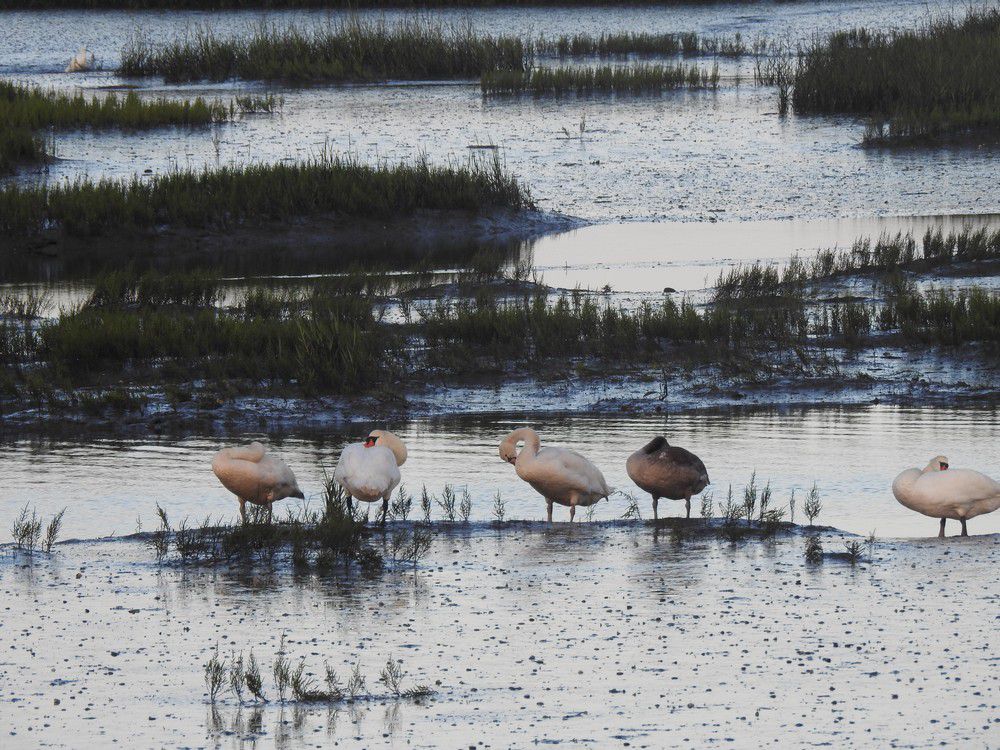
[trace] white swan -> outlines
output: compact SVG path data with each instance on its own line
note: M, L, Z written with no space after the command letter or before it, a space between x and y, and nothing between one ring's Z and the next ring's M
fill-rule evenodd
M246 502L268 506L270 516L273 503L287 497L305 498L291 469L278 457L268 454L266 447L257 441L249 445L222 449L213 457L212 470L223 485L237 496L240 506L240 512L243 523L247 523Z
M401 440L391 432L380 430L372 430L363 443L350 444L343 449L334 473L334 479L352 498L369 503L382 499L382 524L386 519L390 497L395 487L400 483L401 475L398 467L403 465L407 458L407 449Z
M65 70L66 73L84 72L89 70L93 67L95 60L93 53L88 53L86 46L83 46L78 53L71 58L69 63Z
M508 435L500 445L499 452L502 459L514 465L518 476L527 482L547 500L547 520L552 523L553 502L570 507L570 522L574 520L576 506L591 506L612 493L599 469L585 457L569 449L553 447L540 448L540 437L532 428L519 428ZM518 454L517 444L524 442L524 446Z
M944 456L937 456L921 471L915 468L907 469L898 475L892 485L893 493L898 502L910 509L934 518L940 518L939 537L944 537L946 519L960 520L962 529L961 536L968 536L966 524L967 519L997 510L1000 506L1000 483L981 473L967 469L950 469L948 459Z

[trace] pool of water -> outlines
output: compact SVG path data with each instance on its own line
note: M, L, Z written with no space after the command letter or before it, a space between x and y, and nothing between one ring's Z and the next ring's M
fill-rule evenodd
M856 118L777 116L775 90L748 84L750 62L734 64L745 74L741 86L728 77L717 92L672 92L653 97L483 98L476 83L274 88L286 101L280 115L256 116L211 130L168 129L142 133L72 132L55 134L56 161L45 174L21 173L20 180L69 180L85 175L126 176L141 172L314 157L325 150L353 154L366 161L429 158L432 162L464 161L475 144L493 144L509 169L529 185L540 207L601 222L646 220L718 221L985 213L999 211L995 147L983 144L951 149L887 151L859 148L863 126ZM559 32L669 29L752 36L757 33L803 41L816 33L857 25L902 26L959 8L951 3L898 2L887 4L822 2L805 4L715 5L691 8L505 9L435 13L445 19L469 18L478 29L555 34ZM75 78L57 73L67 53L86 40L112 69L118 48L138 24L152 39L168 39L203 21L225 35L260 18L249 13L58 13L4 13L0 43L12 51L0 66L0 74L62 87L79 85L90 91L123 83L108 71ZM144 81L149 93L226 96L256 84L164 86L159 81ZM277 22L323 19L327 14L291 13L268 16Z
M416 496L414 517L419 517L419 494L423 486L439 497L445 483L471 494L474 521L491 519L494 494L500 492L510 519L545 519L545 502L498 457L498 445L507 432L524 423L536 427L544 444L571 447L589 457L604 473L611 486L636 496L645 517L651 517L651 503L628 479L624 466L627 456L657 434L696 452L708 467L717 515L731 484L737 499L754 471L761 486L770 481L776 505L786 506L794 489L797 500L796 521L803 522L802 501L815 481L825 504L819 521L855 533L894 537L923 537L937 533L937 522L898 506L890 491L891 481L901 469L923 465L936 454L948 455L953 464L997 475L998 456L982 446L996 445L1000 432L996 409L871 407L820 408L649 415L539 417L526 422L515 415L482 415L415 421L393 426L409 447L409 458L402 471L405 488ZM359 423L328 434L297 435L120 439L71 436L26 438L7 434L0 443L5 480L0 491L0 540L8 539L11 522L26 502L47 516L66 506L65 535L83 538L128 533L155 525L155 505L160 504L174 521L235 516L236 503L211 474L210 459L218 447L262 437L291 465L309 499L317 503L325 472L332 474L340 448L366 434L371 425ZM620 518L629 502L620 494L596 506L594 520ZM1000 512L970 521L971 533L1000 532ZM663 515L683 513L683 503L661 502ZM567 510L557 508L556 520L568 520ZM432 518L441 519L443 510L435 504ZM694 499L692 513L697 514L701 501Z

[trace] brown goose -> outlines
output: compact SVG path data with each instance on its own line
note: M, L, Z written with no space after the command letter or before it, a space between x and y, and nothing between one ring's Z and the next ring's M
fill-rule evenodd
M626 468L629 477L642 489L652 495L654 518L658 518L657 509L659 497L686 501L686 514L690 519L690 498L703 490L710 482L705 465L697 456L683 448L670 446L665 437L658 436L628 458Z

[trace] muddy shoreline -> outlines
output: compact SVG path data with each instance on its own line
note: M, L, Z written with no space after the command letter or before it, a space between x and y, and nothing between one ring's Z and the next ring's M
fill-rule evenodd
M503 413L529 420L562 415L664 414L866 405L955 407L965 405L988 406L1000 404L1000 380L995 367L981 369L978 380L956 366L955 360L935 361L933 357L918 357L886 376L873 376L863 367L815 377L779 377L756 383L719 374L707 367L696 373L673 373L665 391L658 372L624 373L605 378L576 375L558 379L514 377L502 381L484 378L462 383L415 385L405 397L391 393L353 397L327 396L320 397L245 395L207 407L194 402L171 404L158 386L131 389L147 401L141 411L119 411L109 408L101 415L70 405L58 411L27 408L0 416L0 437L5 433L57 433L68 430L121 436L206 434L227 435L258 432L285 434L330 430L354 423L396 423L401 421Z

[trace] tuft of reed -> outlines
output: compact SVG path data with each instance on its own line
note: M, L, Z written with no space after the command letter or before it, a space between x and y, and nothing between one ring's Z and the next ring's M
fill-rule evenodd
M851 565L854 566L861 560L864 546L863 542L856 540L852 540L844 543L846 554Z
M599 93L632 94L646 94L678 89L717 89L719 81L718 64L711 69L680 63L676 64L643 64L611 66L570 66L530 68L522 71L500 69L483 72L480 83L483 94L489 96L504 96L528 93L536 96L573 94L584 95Z
M0 174L11 172L17 167L24 164L42 163L48 158L48 151L45 141L30 130L24 127L5 126L0 132Z
M818 517L822 509L822 504L817 485L814 483L803 504L803 511L809 521L809 525L813 526L816 518Z
M501 494L500 490L497 490L494 496L492 510L494 520L498 525L502 525L504 523L506 516L506 504Z
M66 507L52 517L45 529L45 533L42 542L42 549L47 553L51 553L53 547L56 543L61 529L63 517L66 511Z
M497 155L490 161L472 158L464 165L431 166L425 159L410 163L368 165L351 156L325 154L301 163L260 164L170 172L146 180L135 177L129 180L80 178L69 184L21 186L13 183L0 188L0 231L13 235L32 235L55 226L67 235L87 237L149 231L165 225L174 228L222 228L333 213L341 217L386 217L409 214L419 209L481 211L501 208L519 210L533 207L529 191L504 169Z
M197 27L187 37L156 47L143 37L135 37L122 51L118 74L129 77L159 75L169 81L248 79L307 81L375 81L389 79L441 79L472 78L492 69L522 69L528 56L524 42L517 37L480 35L469 25L449 25L420 16L393 23L353 17L307 28L261 22L240 36L222 39L206 26Z
M820 564L823 560L823 549L821 541L818 535L812 535L805 537L804 556L807 563L812 564Z
M918 142L982 131L995 132L1000 128L1000 79L994 74L1000 60L1000 8L971 8L963 19L946 18L931 21L918 28L882 32L860 29L834 33L801 52L794 78L792 101L797 112L839 112L863 114L873 117L864 138L868 145Z
M443 489L441 498L436 501L444 513L445 519L449 522L454 522L457 516L456 495L451 485L446 484Z
M26 503L12 525L11 533L16 549L31 553L37 548L41 539L42 523L36 511Z
M748 44L740 33L730 36L705 37L692 32L683 33L619 32L596 35L581 33L548 38L541 36L531 44L534 54L555 55L562 57L582 57L586 56L613 57L634 55L639 56L714 56L735 58L750 54L761 54L769 48L767 40L759 38Z
M224 658L220 658L218 644L213 654L204 667L204 676L209 696L210 703L215 703L220 692L226 680L227 672Z
M173 125L198 125L226 122L230 117L230 108L220 101L210 101L198 96L193 100L180 100L163 97L145 98L132 91L122 95L112 93L87 97L81 92L69 93L45 89L35 86L0 80L0 119L10 126L34 130L50 127L58 129L102 128L116 128L134 130Z

